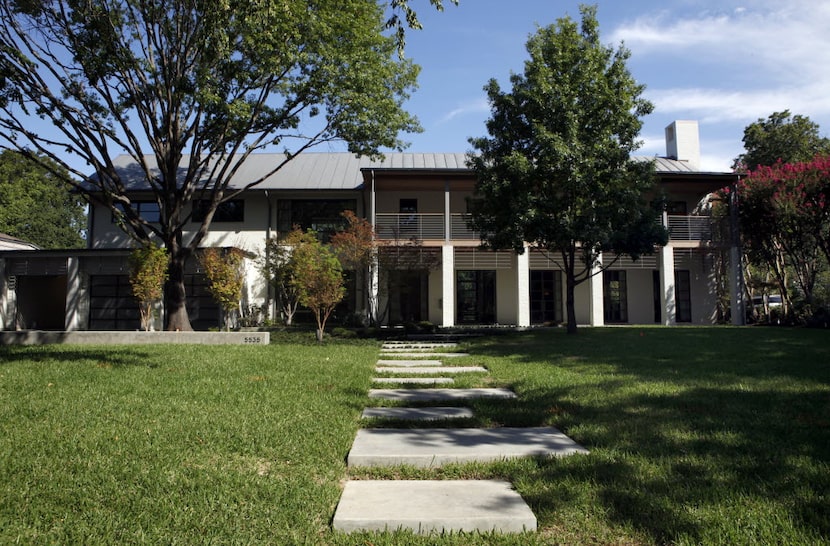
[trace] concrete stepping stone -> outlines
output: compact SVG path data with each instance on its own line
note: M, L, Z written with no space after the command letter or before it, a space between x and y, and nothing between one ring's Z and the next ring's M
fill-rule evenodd
M373 383L396 384L419 384L426 385L449 384L453 384L454 382L453 378L441 377L430 378L420 377L387 377L385 378L373 378Z
M555 456L560 457L578 454L588 454L587 450L553 427L541 427L519 428L506 427L502 428L420 429L359 429L347 460L348 467L369 467L410 465L421 468L432 468L451 463L482 462L533 456Z
M382 407L378 408L365 408L361 418L376 418L419 421L432 421L448 419L457 419L472 418L474 415L472 409L461 407L430 407L420 408L398 407Z
M470 353L450 352L446 353L426 352L408 352L386 351L382 350L381 355L386 358L392 357L408 359L421 357L436 358L442 358L465 357L470 356Z
M424 374L435 374L472 373L489 372L486 368L479 366L451 366L429 367L415 367L409 368L377 366L374 370L378 373L401 373Z
M499 480L427 480L423 481L407 480L349 480L346 484L332 522L333 529L340 532L375 531L407 529L419 534L443 533L452 531L516 533L537 530L537 520L527 504L508 482Z
M435 389L369 389L369 398L403 401L438 401L461 400L477 398L488 398L511 399L517 397L515 393L508 389L502 388L475 388L465 389L437 388Z
M441 360L395 360L381 359L376 362L378 366L412 367L418 367L422 366L433 367L443 366Z
M387 342L382 345L382 349L399 349L404 348L421 349L454 348L458 347L458 343L446 342L438 342L434 343L420 342Z

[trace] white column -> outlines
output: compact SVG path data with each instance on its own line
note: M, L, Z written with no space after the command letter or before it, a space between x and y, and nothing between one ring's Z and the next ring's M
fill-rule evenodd
M455 323L455 281L454 258L454 247L450 244L443 244L442 249L442 327L452 327Z
M660 282L660 298L662 323L667 326L671 326L676 324L675 272L674 252L672 246L664 246L659 250L658 257L659 276Z
M516 323L518 327L530 327L530 299L529 276L529 249L526 245L522 254L516 254L517 284L517 314Z
M445 180L444 203L444 238L446 243L449 243L452 237L451 232L451 205L450 182Z
M603 280L603 274L601 270L602 258L601 253L592 268L592 274L589 280L590 306L590 326L604 326L604 303Z
M370 278L369 281L369 296L368 294L369 315L372 321L376 323L378 319L379 305L379 270L378 251L376 248L373 252L372 261L369 268L368 274Z

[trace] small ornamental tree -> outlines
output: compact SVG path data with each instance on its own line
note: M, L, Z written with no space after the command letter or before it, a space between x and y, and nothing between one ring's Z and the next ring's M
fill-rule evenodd
M226 330L230 330L231 324L234 320L239 309L245 277L243 268L244 252L236 248L223 249L215 248L206 248L199 255L199 260L209 282L209 289L212 295L222 308L224 313Z
M309 241L293 248L292 253L296 268L301 274L295 276L291 282L298 291L300 304L306 306L313 312L317 325L317 342L322 342L326 323L336 306L343 298L345 294L342 265L333 251L318 241L315 236L313 242Z
M128 258L129 270L129 280L132 293L139 302L140 317L142 331L154 331L154 305L163 298L164 284L167 279L168 255L164 248L148 245L133 250Z
M819 274L830 262L830 157L816 157L812 161L761 167L749 173L738 186L739 216L743 244L751 261L764 266L774 275L781 295L785 315L790 314L793 297L789 285L790 274L804 298L808 313L813 303L815 284Z
M379 246L373 226L367 220L357 217L351 210L346 210L342 214L347 223L346 227L331 237L331 244L342 265L347 268L357 271L362 271L365 278L365 285L368 301L368 319L371 325L377 323L377 295L373 287L378 261L377 255Z
M315 242L316 240L313 234L307 233L295 227L292 231L282 237L272 237L266 241L265 255L260 262L260 270L276 292L278 311L283 318L287 326L292 326L293 318L299 305L299 291L294 279L303 273L297 266L293 250L302 245Z

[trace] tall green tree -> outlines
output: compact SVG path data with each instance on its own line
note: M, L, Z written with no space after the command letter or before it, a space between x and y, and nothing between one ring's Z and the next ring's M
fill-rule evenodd
M420 130L416 120L402 108L415 84L418 67L398 54L402 35L386 31L411 25L408 2L396 0L390 14L375 0L231 0L224 2L201 0L74 0L52 1L0 0L0 145L42 159L43 167L93 200L113 209L131 235L141 243L156 239L165 246L171 258L166 298L169 329L189 330L184 279L184 265L207 234L218 206L266 179L305 149L332 141L345 141L352 153L375 156L382 148L401 149L400 133ZM229 184L253 152L275 147L286 150L283 159L241 187ZM137 183L150 189L160 210L158 223L145 221L132 201L130 191ZM198 199L207 203L202 221L192 230L192 202ZM113 161L118 154L129 154L137 167L126 175ZM38 117L52 124L47 130Z
M0 153L0 231L35 244L44 249L60 249L81 248L86 244L83 235L86 229L85 201L79 194L73 193L65 182L66 172L46 158L41 157L34 161L16 152L5 150ZM49 168L44 167L41 163L49 163Z
M471 203L471 227L481 232L483 242L491 248L524 251L526 243L561 257L566 279L567 332L576 333L574 287L597 273L596 265L607 268L613 260L599 261L603 252L625 254L635 257L653 252L655 245L666 243L667 233L659 224L657 212L645 204L642 197L654 185L653 164L631 160L630 155L640 146L637 137L642 125L640 118L652 111L652 104L641 97L644 87L636 82L625 66L630 52L621 45L617 50L601 44L595 7L581 6L581 26L567 16L537 31L526 44L530 58L525 64L524 74L511 75L512 90L505 93L494 79L485 88L493 111L486 127L490 136L469 140L478 153L470 155L468 160L477 177L476 193Z
M735 159L733 166L736 170L746 170L753 171L762 166L772 166L779 162L784 163L793 163L811 161L815 156L830 154L830 139L821 136L819 125L813 122L806 116L791 114L789 110L772 113L767 119L761 118L745 127L743 141L745 152Z

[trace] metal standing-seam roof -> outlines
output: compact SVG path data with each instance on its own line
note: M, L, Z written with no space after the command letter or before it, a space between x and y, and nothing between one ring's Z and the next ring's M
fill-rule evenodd
M468 172L465 153L387 153L383 159L375 160L345 152L324 153L318 152L306 152L297 155L255 188L259 190L316 190L341 191L361 189L363 184L362 170L371 169L383 170L444 171ZM285 157L282 153L259 153L250 155L231 181L231 188L239 188L263 176ZM693 168L688 162L659 157L635 156L631 158L640 161L654 161L657 174L706 174ZM129 155L121 155L114 162L131 189L136 190L148 189L142 172ZM155 157L147 155L146 159L150 165L155 165ZM181 164L186 165L190 157L184 156Z

